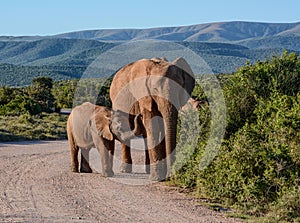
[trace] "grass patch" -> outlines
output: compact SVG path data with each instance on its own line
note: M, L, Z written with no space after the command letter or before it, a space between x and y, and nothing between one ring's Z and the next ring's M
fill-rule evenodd
M0 116L0 142L10 141L33 140L50 140L67 139L66 130L66 124L68 116L60 115L56 113L43 113L33 116L27 113L16 116Z

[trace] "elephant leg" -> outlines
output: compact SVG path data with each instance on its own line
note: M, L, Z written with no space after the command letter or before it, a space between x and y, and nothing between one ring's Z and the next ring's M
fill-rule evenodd
M153 181L163 181L166 177L166 161L165 156L166 158L165 152L164 139L163 142L159 143L159 144L149 150L150 170L150 174L149 179Z
M113 159L114 153L115 143L114 139L113 141L105 140L104 143L105 147L104 145L105 154L107 151L107 160L106 165L102 165L103 173L103 175L107 177L111 177L114 176L113 167ZM104 164L104 161L103 162Z
M131 173L132 171L132 160L130 148L130 143L128 140L128 145L122 143L122 162L120 172L125 173Z
M168 106L168 102L164 103L160 102L161 103L157 103L158 107L158 109L162 115L164 124L164 131L165 137L164 135L165 142L164 149L166 153L166 170L167 168L166 178L170 178L172 171L172 166L175 160L177 131L178 111L176 107L175 106L170 104Z
M147 174L150 174L150 164L149 151L147 145L147 140L145 135L144 137L145 153L145 170Z
M109 152L108 150L109 156L108 162L109 164L109 169L111 170L112 174L113 175L114 175L113 170L113 161L114 153L115 145L115 141L113 140L114 141L110 141L108 142L109 146L108 144Z
M92 173L92 170L89 164L89 151L91 150L87 149L81 149L81 159L80 172L83 173Z
M68 130L68 140L70 148L71 158L71 171L74 172L79 172L79 167L78 156L79 148L76 144L74 138L73 140L73 135Z
M114 145L114 141L111 141L103 139L103 142L99 144L96 145L98 145L97 148L99 152L101 157L102 171L102 175L106 177L110 177L114 176L113 167L113 163Z
M150 167L150 177L149 175L150 180L155 181L161 181L165 179L166 173L165 148L165 144L164 146L165 141L160 139L160 133L165 131L164 130L163 124L162 122L159 114L152 113L148 112L145 113L147 114L143 114L144 120L144 124L146 129L147 135L147 146L149 155Z

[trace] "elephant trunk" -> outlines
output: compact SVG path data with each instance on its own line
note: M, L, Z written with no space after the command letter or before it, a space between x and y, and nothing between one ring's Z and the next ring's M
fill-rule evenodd
M126 133L124 139L122 140L126 141L129 140L133 138L141 133L141 114L139 114L135 116L134 121L134 128L131 132L130 130L127 134Z
M141 115L140 113L136 115L134 119L134 129L132 131L132 137L136 136L140 134L141 134Z
M170 177L171 173L171 167L175 159L176 136L177 132L177 126L178 112L174 106L172 106L171 110L169 115L166 115L166 117L164 117L165 123L165 136L166 156L166 165L167 163L166 170L166 177Z

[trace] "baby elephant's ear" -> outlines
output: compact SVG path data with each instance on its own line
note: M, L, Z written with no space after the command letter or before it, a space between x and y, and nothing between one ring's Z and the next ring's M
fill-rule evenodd
M100 133L100 137L101 136L106 139L111 141L113 140L113 136L111 132L110 128L107 124Z
M108 140L113 140L113 135L110 129L111 119L110 121L111 117L110 116L104 113L99 112L97 113L96 113L94 117L95 117L95 122L97 131L99 136L104 138Z

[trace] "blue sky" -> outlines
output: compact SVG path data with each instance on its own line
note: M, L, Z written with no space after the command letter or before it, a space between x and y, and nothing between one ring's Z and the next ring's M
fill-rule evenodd
M145 28L156 27L177 26L226 21L244 21L267 22L300 22L300 0L249 0L247 1L239 0L145 0L50 0L0 0L0 35L49 35L73 31L83 30L111 28Z

